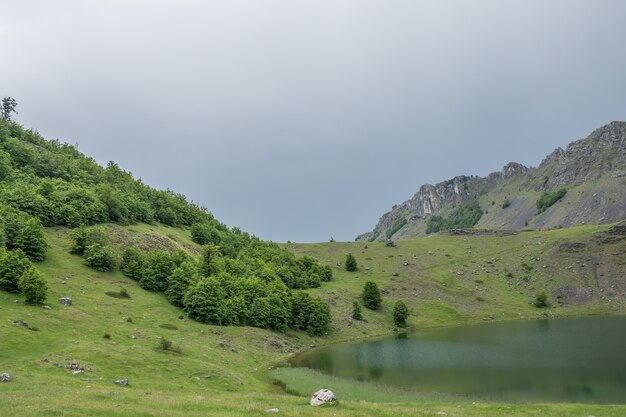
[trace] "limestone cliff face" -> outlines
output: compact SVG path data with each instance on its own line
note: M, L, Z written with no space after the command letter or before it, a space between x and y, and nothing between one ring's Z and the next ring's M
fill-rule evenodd
M564 149L558 148L545 158L537 168L531 168L511 161L500 170L485 177L461 176L434 185L428 184L422 185L414 196L383 215L373 231L359 236L356 240L384 240L388 238L409 238L424 234L426 220L434 213L444 213L467 201L478 200L485 213L477 227L500 229L518 229L524 227L544 227L569 226L588 223L603 223L620 220L626 217L626 122L613 122L594 131L589 137L571 143ZM551 210L537 217L535 211L536 200L541 194L562 187L568 188L568 210ZM592 191L597 188L598 192L615 194L614 190L622 190L610 198L614 208L602 211L602 200L598 204L599 212L607 212L601 217L593 215L589 200L589 187L593 182ZM585 203L588 213L584 214L575 205ZM576 195L582 196L584 193L587 197L576 200ZM580 189L578 195L571 192Z

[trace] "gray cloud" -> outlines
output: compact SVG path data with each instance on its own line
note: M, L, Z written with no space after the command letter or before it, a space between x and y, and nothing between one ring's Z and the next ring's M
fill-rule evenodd
M269 1L19 1L0 0L0 37L3 41L0 94L14 96L20 104L19 121L46 134L79 145L79 149L103 163L113 159L154 187L175 189L214 212L219 219L268 239L307 241L350 239L373 226L380 214L409 197L422 183L439 181L461 174L487 174L512 160L536 166L545 154L613 119L623 119L626 106L626 54L622 53L626 30L626 3L608 0L516 1Z

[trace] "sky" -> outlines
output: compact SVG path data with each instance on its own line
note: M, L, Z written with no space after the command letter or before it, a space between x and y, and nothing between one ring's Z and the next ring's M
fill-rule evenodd
M223 222L269 240L307 242L335 240L349 241L374 227L379 217L394 205L409 199L423 183L435 183L460 175L487 175L513 160L534 167L555 148L581 138L612 120L626 120L626 2L617 0L510 0L456 1L350 0L94 1L0 0L0 95L16 98L19 122L49 138L72 144L103 165L112 160L156 189L173 189L206 208Z

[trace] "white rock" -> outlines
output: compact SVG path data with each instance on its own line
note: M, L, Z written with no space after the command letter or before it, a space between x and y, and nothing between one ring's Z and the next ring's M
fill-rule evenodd
M12 379L10 374L6 373L2 373L1 375L0 373L0 382L10 382L11 380Z
M318 406L324 404L334 402L337 400L333 392L327 389L321 389L316 392L312 396L310 401L310 405L314 406Z
M123 386L127 386L129 384L128 379L122 379L114 381L115 384L118 385Z
M280 409L278 408L273 408L266 410L266 412L271 413L275 413L280 411Z

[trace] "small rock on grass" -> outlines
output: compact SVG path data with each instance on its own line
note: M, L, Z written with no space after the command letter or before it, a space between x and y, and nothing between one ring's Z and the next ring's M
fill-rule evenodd
M0 375L0 382L10 382L12 379L11 375L7 373L3 373L1 374Z
M266 410L266 412L271 413L275 413L280 411L280 409L278 408L273 408Z
M114 384L121 386L128 386L129 384L129 383L128 379L121 379L114 381Z
M324 404L332 403L337 401L336 397L332 391L327 389L321 389L316 392L312 396L310 401L310 405L314 406L318 406Z

